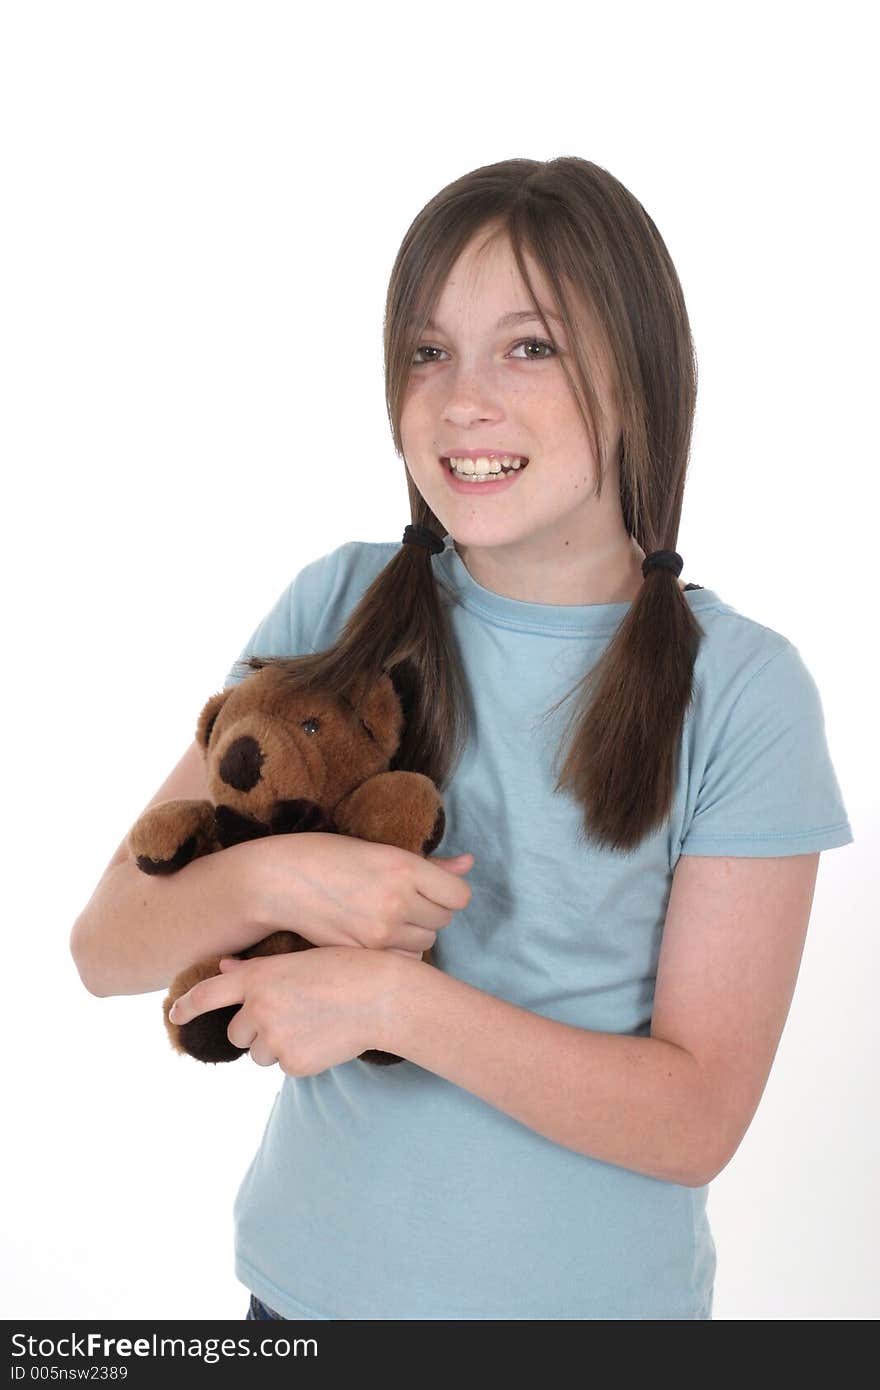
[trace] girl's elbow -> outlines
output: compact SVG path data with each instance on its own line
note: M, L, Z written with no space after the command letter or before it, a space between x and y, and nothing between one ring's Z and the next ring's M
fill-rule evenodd
M85 989L95 997L105 997L107 992L101 986L95 975L93 967L90 962L87 944L86 929L78 918L71 931L69 941L69 950L80 979Z
M693 1167L692 1178L687 1185L696 1188L708 1186L724 1169L732 1158L738 1144L731 1145L722 1143L716 1135L712 1135L706 1145L700 1162Z

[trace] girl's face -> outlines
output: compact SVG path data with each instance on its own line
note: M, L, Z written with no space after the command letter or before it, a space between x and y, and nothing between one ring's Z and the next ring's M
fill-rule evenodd
M594 496L599 466L558 356L529 309L530 301L506 236L492 243L478 257L486 232L474 236L453 267L413 360L401 420L401 437L406 465L418 491L455 541L457 550L478 582L506 595L536 602L583 603L627 600L638 591L642 553L623 525L616 462L620 428L605 367L594 350L593 381L605 418L598 422L610 444L609 468L599 500ZM478 483L463 491L454 489L445 456L475 449L528 457L511 484L500 490ZM529 257L529 268L539 301L549 318L556 306L540 267ZM562 352L568 348L561 322L552 322Z

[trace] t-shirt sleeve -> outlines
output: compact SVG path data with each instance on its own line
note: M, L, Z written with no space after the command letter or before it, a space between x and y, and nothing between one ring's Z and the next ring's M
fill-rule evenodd
M708 753L692 816L681 845L681 854L766 857L803 854L842 846L854 840L827 744L822 703L814 680L795 646L789 643L758 668L739 693Z
M251 673L250 668L241 664L250 656L295 656L319 650L314 640L319 633L340 555L338 550L318 558L305 566L286 587L252 633L225 678L224 690L238 683Z

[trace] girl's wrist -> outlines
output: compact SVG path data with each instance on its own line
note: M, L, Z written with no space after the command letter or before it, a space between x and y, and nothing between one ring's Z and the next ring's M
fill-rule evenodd
M233 846L218 853L236 856L230 862L229 893L235 903L242 929L242 949L255 944L277 930L293 929L280 920L278 911L280 887L277 856L271 853L271 837L265 837Z
M401 1053L400 1043L405 1034L408 1020L415 1010L418 992L424 981L425 975L432 967L418 957L402 955L394 951L385 950L370 953L375 955L381 967L377 972L377 1025L380 1040L374 1045L384 1051Z

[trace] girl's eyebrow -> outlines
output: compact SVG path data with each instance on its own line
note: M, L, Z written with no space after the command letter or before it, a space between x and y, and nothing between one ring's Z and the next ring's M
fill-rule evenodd
M540 317L531 309L517 311L512 311L502 316L496 324L496 329L527 321L541 322ZM429 318L425 323L425 328L444 333L448 331ZM553 320L562 326L564 326L560 316L549 310L545 310L544 314L547 319Z

